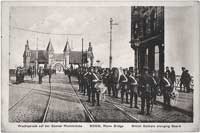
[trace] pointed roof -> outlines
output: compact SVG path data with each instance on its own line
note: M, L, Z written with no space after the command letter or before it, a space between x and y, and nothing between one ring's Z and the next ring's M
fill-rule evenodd
M66 52L71 50L70 47L68 40L67 41L65 47L63 51L64 52Z
M53 46L51 42L51 40L49 40L48 47L47 45L46 51L54 51Z

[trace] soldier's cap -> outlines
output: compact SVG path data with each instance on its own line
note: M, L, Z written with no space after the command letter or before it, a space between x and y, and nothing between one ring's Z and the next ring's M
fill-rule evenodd
M174 67L171 67L171 69L174 69Z
M185 69L185 67L182 67L182 69Z
M129 67L129 71L132 72L134 71L133 67Z

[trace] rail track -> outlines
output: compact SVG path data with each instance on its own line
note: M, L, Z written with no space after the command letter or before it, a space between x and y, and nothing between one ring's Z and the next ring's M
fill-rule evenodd
M45 110L42 120L43 123L44 121L45 123L46 119L48 112L51 100L52 86L50 82L49 84L50 87L49 92L49 96Z
M105 102L110 104L125 115L126 117L127 115L127 118L131 121L137 122L141 122L141 121L129 113L127 112L121 107L113 102L106 100ZM71 85L76 94L79 101L82 105L86 114L88 117L90 121L91 122L95 122L96 121L94 116L92 114L87 107L87 105L86 107L80 99L76 90L74 88L72 83Z
M80 102L84 110L85 114L88 119L88 120L85 121L94 122L96 121L94 116L92 114L87 107L87 105L86 107L80 99L77 92L74 87L72 83L71 84L71 88L72 86L73 90L75 93L79 102L79 104Z

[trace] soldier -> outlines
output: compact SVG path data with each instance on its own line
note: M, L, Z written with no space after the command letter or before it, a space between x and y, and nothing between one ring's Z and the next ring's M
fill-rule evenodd
M174 84L176 80L176 76L175 72L174 67L171 67L170 78L172 82L172 85L174 88Z
M88 70L87 68L86 74L85 72L84 77L86 81L86 87L87 85L86 90L87 88L87 94L88 98L87 102L90 102L91 93L92 81L92 77L91 68L89 68Z
M166 72L164 73L168 73L166 74L170 75L170 71L168 65L166 68Z
M172 83L169 77L168 73L164 73L162 76L161 82L161 86L163 91L164 107L166 109L170 109L170 105L171 107L170 102L170 95L173 89L172 87Z
M152 92L155 85L154 84L154 80L153 82L152 76L150 76L148 71L148 67L144 67L144 72L141 78L140 79L140 83L139 81L141 92L141 110L140 114L144 114L144 108L146 103L146 107L147 111L146 115L150 115L150 105L152 98L151 100L152 94Z
M91 80L92 84L91 83L92 87L91 85L92 100L92 106L94 106L95 100L96 89L95 86L99 79L98 78L94 71L94 69L95 68L91 67L91 72L92 80L91 78L92 82Z
M102 78L100 73L101 69L96 68L95 71L95 73L93 73L97 75L96 76L94 75L94 80L97 80L95 88L96 90L97 106L100 106L100 101L99 103L100 99L100 95L101 91L99 87L97 86L101 84L101 82Z
M107 83L108 91L108 95L111 96L112 84L112 73L111 69L108 69L107 80L108 80Z
M189 93L190 91L190 87L191 77L189 73L189 70L186 70L185 73L185 90L186 88L185 92Z
M129 67L129 72L128 81L130 93L130 108L132 108L133 100L133 95L134 97L134 105L135 103L134 107L137 108L138 108L137 104L138 92L137 91L138 83L135 77L134 78L133 67Z
M39 84L42 84L42 78L44 73L43 72L42 66L41 68L40 66L38 74L39 78Z
M86 67L83 72L83 94L84 96L87 90L87 86L88 88L87 83L87 78L86 74L88 70L87 69Z
M155 89L152 90L154 90L153 95L153 101L155 105L156 103L156 98L158 93L161 93L160 90L160 80L158 71L154 71L153 74L153 79L155 83L156 87L155 85ZM162 94L158 94L160 95Z
M125 74L126 74L126 72L124 69L123 72L121 76L120 77L119 81L120 87L119 87L121 90L121 103L123 103L124 98L125 88L127 84L128 80Z
M182 72L180 80L180 91L184 91L182 89L182 86L185 86L185 69L186 71L185 67L182 67Z

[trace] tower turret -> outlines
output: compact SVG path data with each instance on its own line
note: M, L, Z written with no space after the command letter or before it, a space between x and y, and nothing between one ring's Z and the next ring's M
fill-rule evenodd
M29 46L29 44L28 39L25 45L25 48L23 56L23 63L25 68L28 69L30 65L31 52Z
M63 51L64 55L64 63L65 67L69 67L69 55L71 50L70 47L68 39L67 41Z
M51 65L53 63L53 59L54 51L53 46L51 42L51 39L50 39L47 47L46 50L48 54L48 65Z

